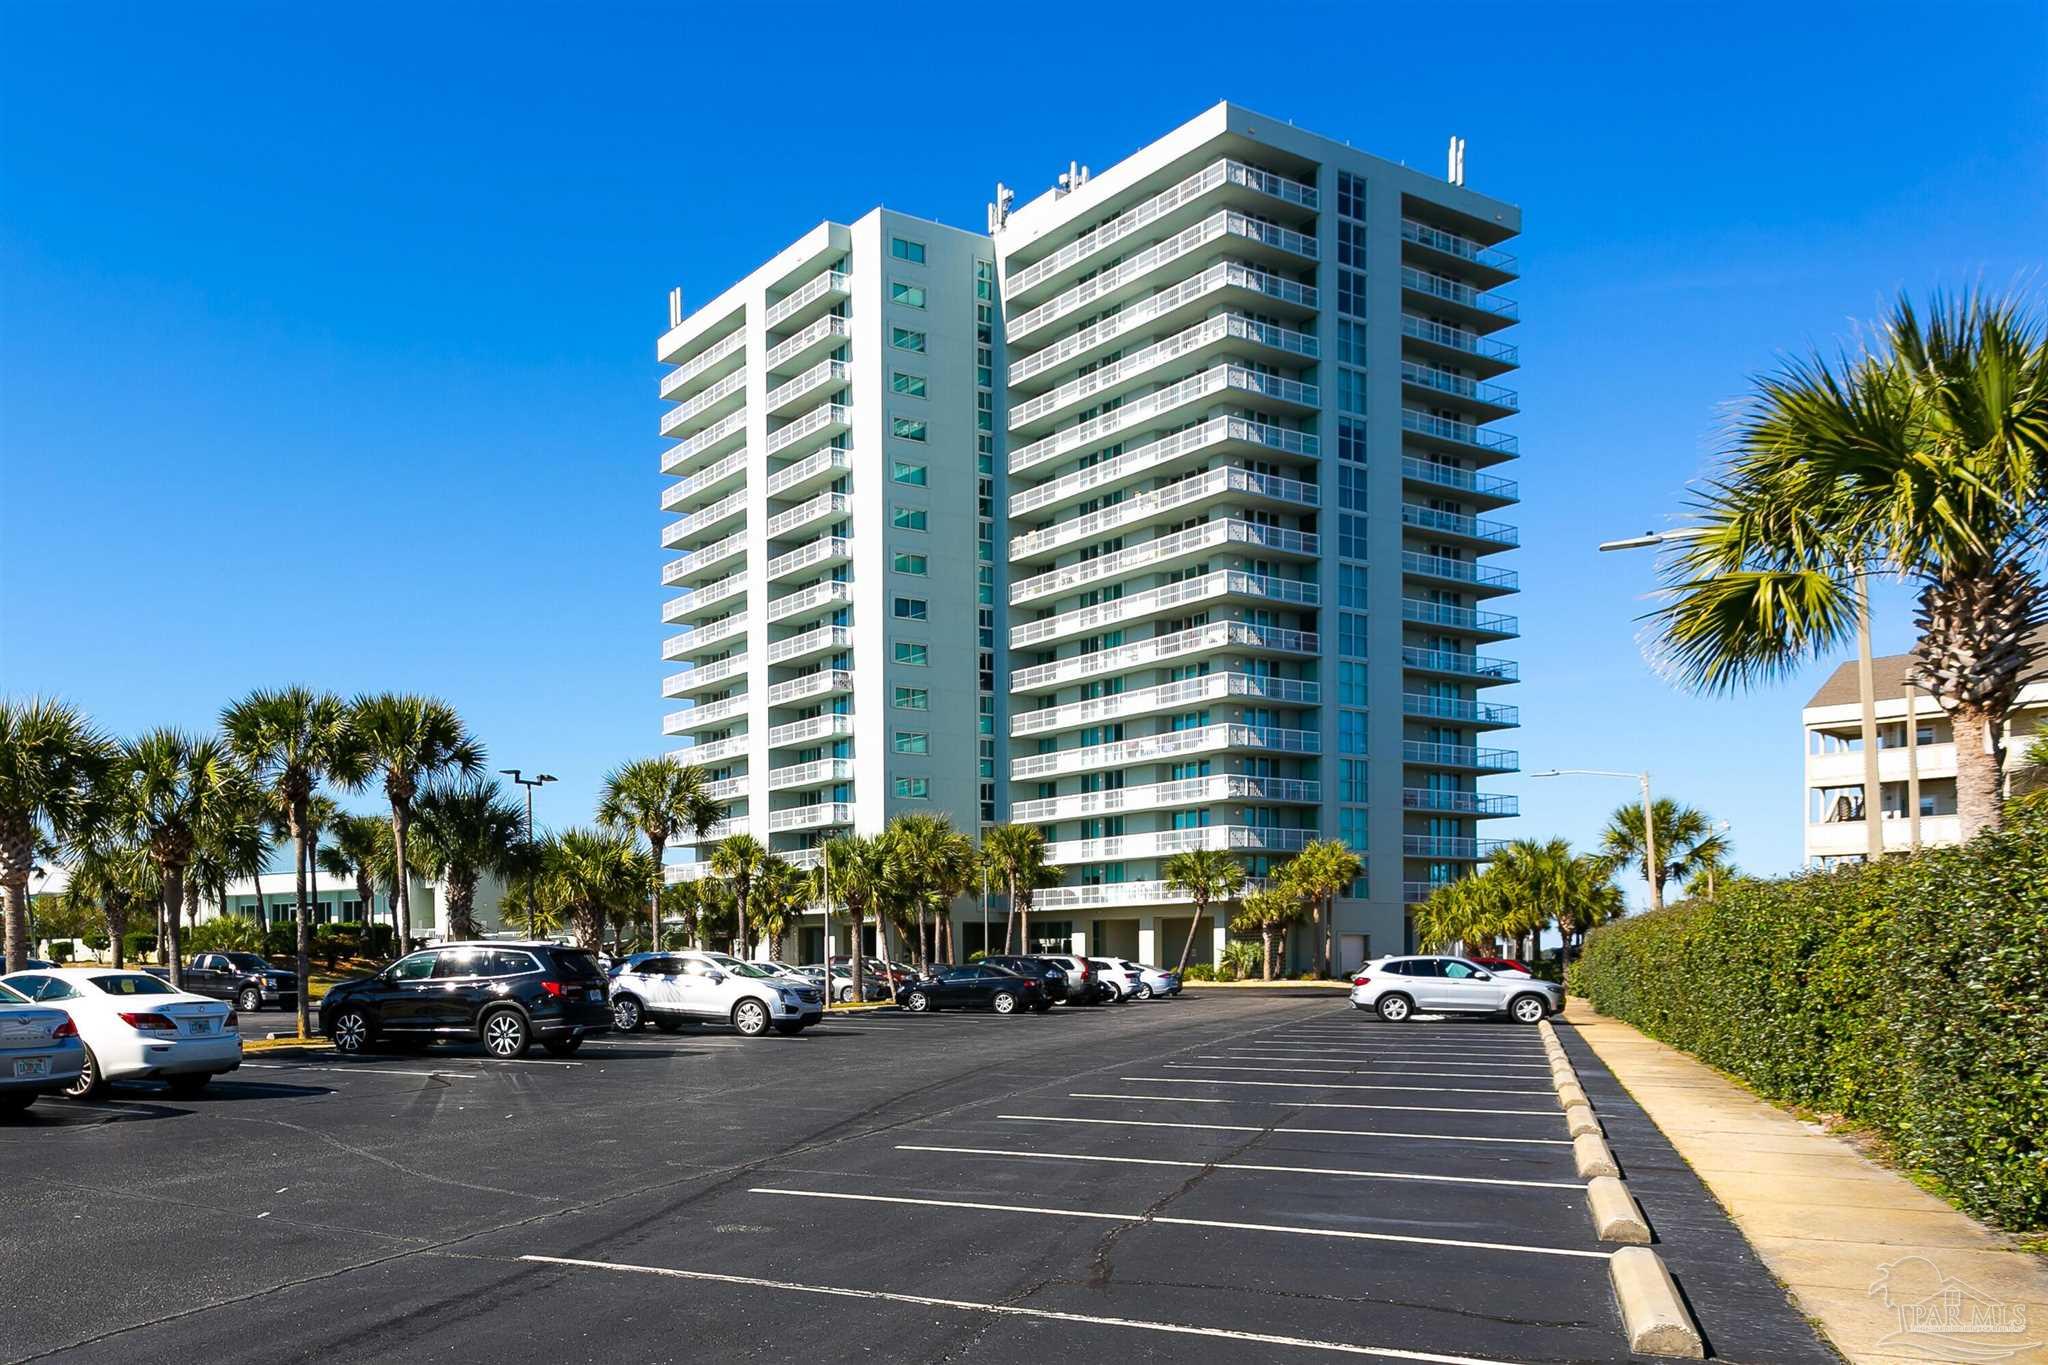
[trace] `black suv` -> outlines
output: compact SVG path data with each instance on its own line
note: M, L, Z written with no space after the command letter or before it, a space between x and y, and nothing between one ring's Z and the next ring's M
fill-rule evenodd
M219 952L197 954L185 968L182 985L186 991L232 1002L240 1013L254 1013L268 1005L290 1011L297 1006L297 973L274 967L258 954L247 952ZM146 973L168 979L167 968L143 968Z
M1039 980L1048 1000L1055 1003L1068 1002L1070 995L1069 979L1065 970L1057 964L1035 956L1002 954L984 956L979 962Z
M320 1004L320 1031L342 1053L359 1053L384 1043L422 1045L437 1040L480 1039L489 1055L506 1059L522 1057L536 1039L554 1056L574 1053L586 1037L611 1029L607 979L589 950L536 941L456 943L409 954L374 976L344 982L327 991Z

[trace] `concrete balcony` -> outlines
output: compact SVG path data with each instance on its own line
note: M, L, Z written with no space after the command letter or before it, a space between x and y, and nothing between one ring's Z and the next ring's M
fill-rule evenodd
M843 392L850 384L850 368L845 361L825 360L768 392L765 401L766 410L773 416L786 418L810 409L823 397Z
M1862 858L1868 850L1868 835L1865 822L1860 819L1824 822L1809 822L1805 827L1805 853L1810 858ZM1954 814L1922 815L1919 822L1921 847L1961 843L1959 816ZM1910 821L1903 812L1886 811L1881 819L1883 846L1887 852L1903 852L1911 849Z
M664 549L686 549L703 544L707 537L732 524L744 520L747 508L747 493L742 489L663 527L660 541Z
M1404 577L1458 584L1465 590L1475 594L1496 595L1519 591L1519 575L1514 571L1447 557L1404 550L1401 555L1401 571Z
M1065 547L1170 513L1194 514L1221 502L1256 503L1298 509L1314 509L1320 505L1320 489L1311 483L1233 466L1191 475L1084 516L1064 521L1012 539L1008 550L1012 564L1052 556Z
M1319 601L1319 586L1311 581L1279 578L1237 570L1220 570L1016 626L1009 633L1012 648L1046 644L1196 603L1230 600L1312 609Z
M674 751L674 755L686 762L703 766L708 766L747 758L749 750L749 736L742 734L729 738L691 745ZM679 712L680 716L689 716L691 712Z
M1453 630L1490 640L1510 639L1520 635L1517 617L1423 600L1404 598L1401 605L1401 619L1408 623L1440 630Z
M1198 677L1076 702L1012 714L1010 732L1013 738L1047 735L1217 701L1233 699L1294 708L1319 705L1320 684L1308 680L1259 676L1236 672L1218 672Z
M752 788L749 778L743 776L707 782L705 786L705 796L714 803L729 804L747 796Z
M1519 666L1513 661L1451 651L1404 646L1401 650L1401 664L1405 672L1441 675L1456 678L1479 685L1498 685L1518 682Z
M699 847L715 844L732 835L746 832L748 823L746 816L724 818L715 822L701 835L687 826L672 836L672 844L681 847Z
M1456 491L1468 500L1486 503L1490 508L1519 502L1518 482L1472 471L1441 462L1403 456L1400 465L1403 483L1427 489L1446 489Z
M1452 697L1441 697L1423 694L1404 693L1402 697L1402 715L1412 717L1451 721L1482 728L1513 728L1519 725L1518 707Z
M1050 515L1066 505L1147 475L1165 476L1203 466L1210 458L1270 459L1279 456L1310 460L1320 458L1319 439L1311 433L1235 417L1216 417L1126 451L1120 455L1013 494L1007 504L1013 518L1040 512Z
M831 713L774 726L767 733L769 749L803 747L833 739L853 736L855 732L854 718L851 714Z
M746 716L750 698L744 694L713 702L699 704L692 708L671 713L664 719L664 733L670 735L689 735L704 730L730 724L734 719Z
M1457 836L1443 836L1407 834L1403 836L1403 856L1409 858L1450 861L1481 861L1492 859L1509 841Z
M844 537L828 536L817 539L770 560L764 578L771 583L809 571L822 571L851 562L851 540Z
M1191 899L1186 892L1172 889L1165 881L1145 880L1049 887L1035 891L1033 907L1035 912L1072 911L1155 905L1187 905ZM1265 878L1247 878L1245 893L1266 889L1269 884Z
M830 614L852 603L852 587L849 582L827 580L772 600L768 605L767 618L770 622L797 624Z
M845 273L828 269L766 309L763 320L765 331L777 331L798 329L829 311L850 296L850 279Z
M1012 475L1079 453L1127 432L1172 424L1183 409L1220 401L1218 396L1232 393L1303 412L1313 411L1321 405L1318 387L1223 363L1172 385L1135 397L1107 413L1011 451L1007 466Z
M1519 455L1519 441L1517 436L1403 407L1399 418L1403 432L1415 439L1418 446L1440 448L1459 455L1478 455L1491 460L1504 460Z
M1806 784L1810 787L1836 786L1861 787L1864 775L1863 752L1859 749L1829 754L1808 754L1805 761ZM1916 745L1911 754L1922 782L1952 779L1957 775L1956 746L1952 741ZM1879 753L1879 780L1886 784L1907 782L1910 776L1908 750L1902 745L1881 747ZM2009 765L2014 751L2023 752L2025 742L2008 745ZM1922 705L1928 711L1935 711L1933 704L1923 700ZM1924 719L1940 719L1939 714L1928 716Z
M1136 296L1150 279L1169 268L1192 269L1207 264L1206 258L1225 252L1262 264L1282 264L1297 269L1318 260L1318 247L1315 238L1226 209L1150 246L1061 293L1046 303L1010 318L1005 329L1006 342L1016 344L1083 310L1098 311Z
M850 336L850 328L847 318L826 315L769 349L765 354L764 368L768 374L789 373L801 368L808 362L846 344Z
M1405 787L1402 791L1402 809L1409 810L1469 815L1479 818L1507 817L1518 815L1518 798L1508 795L1460 791L1444 791Z
M714 575L726 566L744 558L749 538L743 531L671 561L664 567L661 581L665 586L701 581Z
M1009 764L1012 781L1094 771L1203 753L1238 752L1311 755L1320 753L1320 735L1316 731L1224 723L1015 758Z
M1174 326L1198 322L1212 307L1237 305L1256 313L1304 318L1317 312L1320 300L1316 288L1238 261L1226 261L1177 284L1129 304L1125 308L1011 364L1006 374L1011 388L1042 387L1055 381L1062 371L1085 363L1133 333L1149 334Z
M770 475L766 483L766 494L771 497L799 497L824 487L851 473L854 452L844 448L826 448L792 463Z
M1162 536L1132 547L1012 583L1009 598L1012 605L1068 594L1088 584L1166 568L1179 561L1210 554L1226 546L1245 545L1250 553L1314 559L1319 553L1319 538L1316 534L1225 517Z
M850 670L822 669L774 685L767 689L766 700L770 706L784 706L799 705L835 696L850 695L853 689L853 675Z
M1243 801L1277 804L1314 805L1321 801L1321 783L1312 780L1260 777L1242 774L1216 774L1204 777L1075 794L1015 803L1010 818L1017 823L1045 823L1148 810L1180 808Z
M748 666L748 656L743 653L674 673L663 680L663 697L685 698L726 686L732 679L744 677Z
M728 453L744 443L747 429L747 412L743 409L727 416L662 453L660 467L662 473L678 477L692 474L717 457Z
M1094 677L1106 676L1221 652L1299 656L1319 654L1320 642L1316 633L1225 620L1014 671L1011 676L1012 692L1047 692Z
M1319 357L1319 342L1315 336L1233 313L1214 316L1175 335L1116 360L1011 409L1007 425L1013 436L1024 436L1044 428L1075 407L1116 397L1143 382L1169 383L1186 376L1204 362L1226 352L1238 353L1256 350L1285 362L1312 363Z
M746 339L746 331L742 328L730 333L688 361L663 376L659 386L659 396L664 400L678 402L686 401L705 387L727 376L744 363Z
M1517 302L1494 293L1480 290L1453 278L1403 265L1399 275L1403 291L1432 309L1448 312L1485 333L1518 321L1519 311Z
M655 355L657 363L674 366L686 364L700 353L713 347L734 332L743 330L747 317L744 301L731 300L721 313L714 315L707 309L700 309L669 329L656 342Z
M749 628L749 617L745 611L737 611L730 615L670 637L662 645L662 658L673 661L687 659L706 653L737 637L744 636Z
M1401 508L1402 525L1434 536L1465 543L1485 552L1519 548L1519 529L1508 523L1438 510L1424 506L1404 503Z
M1518 366L1518 348L1513 345L1427 318L1403 312L1400 328L1405 347L1411 346L1421 354L1448 360L1453 363L1482 371L1482 377L1491 378Z
M684 438L702 429L710 423L744 404L747 378L746 371L741 368L661 416L660 432L665 437Z
M816 804L799 806L769 812L769 827L772 832L852 825L854 806L849 802L821 802Z
M844 519L851 514L851 501L845 494L823 493L773 516L767 522L767 536L771 541L785 538L826 523Z
M771 457L795 458L808 453L849 429L851 420L850 408L842 404L832 403L813 409L802 417L771 432L767 437L766 450Z
M715 608L743 597L747 589L747 581L744 574L735 574L720 580L706 584L664 603L662 617L663 623L670 624L702 620Z
M1267 853L1296 853L1317 837L1313 829L1239 825L1214 825L1195 829L1154 831L1101 838L1049 842L1045 847L1045 861L1054 865L1138 858L1165 857L1183 851L1199 849Z
M775 642L767 649L767 660L772 665L794 664L822 656L850 650L855 642L851 628L825 625Z
M1458 878L1452 878L1447 880L1404 880L1403 885L1403 903L1410 906L1419 905L1428 900L1433 893L1445 886L1453 884Z
M664 511L687 512L699 505L746 484L748 454L743 448L689 477L664 489L661 504Z
M768 788L772 791L814 789L853 781L854 763L849 759L828 759L772 769L768 774Z
M1519 771L1519 760L1516 751L1420 741L1404 741L1402 748L1403 765L1489 773L1505 773Z
M1453 266L1490 286L1504 283L1518 277L1518 264L1513 255L1452 232L1404 217L1399 224L1404 253L1432 267Z
M1515 415L1519 410L1519 396L1517 392L1499 385L1484 382L1425 363L1403 359L1401 363L1402 384L1412 395L1430 402L1441 402L1446 398L1456 400L1459 406L1472 409L1480 422Z
M1254 211L1284 204L1310 214L1318 208L1316 188L1233 160L1219 160L1031 264L1008 275L1003 284L1004 297L1016 304L1026 303L1077 274L1104 253L1128 243L1134 235L1148 228L1158 229L1176 226L1192 211L1218 197L1227 197Z

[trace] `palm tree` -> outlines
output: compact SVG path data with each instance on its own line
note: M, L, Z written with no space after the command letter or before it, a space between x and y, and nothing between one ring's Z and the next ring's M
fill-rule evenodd
M472 778L458 782L431 786L417 799L413 832L421 867L444 884L449 937L463 941L480 936L474 910L477 885L484 875L505 875L524 840L524 809L504 795L493 778Z
M236 807L253 807L257 801L256 784L219 738L197 737L168 729L157 729L123 747L121 811L131 835L143 844L159 875L165 920L164 952L172 986L182 988L183 974L179 921L186 875L205 830Z
M574 828L549 837L541 848L539 876L540 897L554 913L574 925L581 945L594 950L602 943L607 920L615 914L630 916L637 912L649 875L647 855L638 850L631 834L591 829Z
M849 834L833 838L824 847L820 895L827 886L844 903L851 928L849 950L850 978L857 1002L864 996L863 934L868 912L879 908L898 891L887 846L880 838ZM828 960L827 983L829 999L830 973Z
M964 891L975 875L973 843L941 815L914 813L895 818L884 833L906 904L915 909L916 956L921 971L929 967L931 958L927 916L935 913L941 920L949 918L952 900Z
M389 842L388 826L376 817L356 814L342 814L328 825L328 840L320 847L317 858L318 868L333 877L353 880L366 929L375 923L374 901L381 847Z
M1006 887L1008 910L1003 952L1012 952L1021 908L1024 921L1021 927L1028 952L1028 900L1020 907L1020 892L1026 896L1042 884L1045 867L1045 835L1038 826L1007 824L990 827L983 835L982 854L992 875Z
M1290 928L1308 915L1310 908L1307 898L1285 876L1276 876L1267 888L1250 893L1243 898L1240 913L1229 923L1233 933L1258 933L1262 948L1262 980L1272 981L1275 977L1277 961L1284 957L1285 940Z
M781 960L783 943L791 926L802 913L809 900L809 878L783 858L771 857L756 876L752 892L753 922L760 942L766 945L769 957Z
M258 875L272 852L271 823L265 793L251 785L251 801L236 807L223 806L209 813L209 817L195 831L194 853L186 881L185 900L188 927L197 927L197 913L202 899L214 901L225 912L228 885L238 878Z
M710 861L710 871L727 882L734 895L739 955L744 959L748 954L747 908L754 880L773 855L755 836L742 832L725 837L714 849Z
M68 892L97 906L104 920L115 967L125 966L125 939L131 914L136 907L162 903L160 882L145 848L109 824L89 829L72 844L73 856Z
M680 921L678 946L693 946L699 943L700 919L705 882L701 880L681 880L664 885L659 892L660 915L663 920L675 919ZM667 946L658 933L654 947L658 950Z
M1703 899L1711 903L1716 899L1719 888L1741 879L1742 874L1734 864L1721 857L1717 856L1703 861L1693 869L1683 882L1683 892L1688 899Z
M1446 950L1458 943L1470 947L1473 943L1495 937L1501 917L1494 883L1487 882L1483 873L1436 886L1425 900L1413 908L1411 916L1418 946L1426 950Z
M52 699L32 698L21 703L0 698L0 901L4 901L5 964L7 971L25 970L28 954L28 884L41 846L68 842L83 829L112 764L112 747L76 708Z
M1364 873L1364 863L1339 840L1311 840L1286 866L1288 874L1309 900L1315 912L1316 969L1319 976L1330 976L1334 948L1333 933L1334 904Z
M407 845L414 802L422 784L443 776L473 777L481 773L485 755L482 745L468 731L453 708L437 700L418 695L387 694L359 696L349 705L355 728L361 737L373 772L382 772L385 794L390 804L395 861L401 869L413 866ZM396 887L397 952L400 956L411 949L409 876L399 876Z
M1241 893L1246 880L1243 863L1223 850L1198 848L1175 853L1161 862L1160 870L1169 892L1187 896L1192 904L1192 921L1180 958L1179 971L1185 974L1194 941L1206 917L1211 900L1230 901Z
M598 823L611 829L630 829L647 837L658 875L647 897L653 948L659 949L662 885L660 880L668 844L676 834L688 828L701 839L720 816L720 807L708 796L708 780L703 768L683 762L671 754L632 761L606 774L597 813Z
M2040 572L2048 531L2048 346L2041 327L2013 301L1970 295L1957 299L1936 296L1925 321L1903 297L1883 321L1881 344L1854 357L1813 357L1758 380L1733 429L1732 448L1694 506L1697 521L1665 567L1668 602L1653 616L1672 672L1688 685L1711 691L1739 689L1777 678L1848 641L1857 629L1859 582L1867 575L1894 576L1918 586L1914 680L1950 715L1957 738L1957 804L1964 839L2000 823L2004 732L2022 684L2048 663L2048 587Z
M1561 938L1560 964L1568 967L1571 939L1622 913L1621 892L1612 883L1612 863L1603 856L1574 854L1567 839L1554 838L1544 841L1521 839L1509 843L1475 881L1498 883L1505 903L1512 908L1510 926L1537 932L1554 922Z
M1727 841L1715 831L1711 819L1698 809L1665 797L1653 801L1654 841L1659 864L1651 891L1652 909L1663 905L1664 887L1672 877L1683 878L1727 853ZM1626 803L1614 811L1601 835L1600 852L1616 868L1639 867L1650 881L1643 836L1644 816L1640 803Z

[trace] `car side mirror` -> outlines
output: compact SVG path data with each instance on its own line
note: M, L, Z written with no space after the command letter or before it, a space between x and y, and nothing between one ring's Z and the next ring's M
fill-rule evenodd
M714 984L722 982L725 978L725 974L717 971L713 971L707 974L709 980Z
M1475 973L1477 979L1481 981L1490 981L1493 979L1492 974L1483 970L1481 970Z

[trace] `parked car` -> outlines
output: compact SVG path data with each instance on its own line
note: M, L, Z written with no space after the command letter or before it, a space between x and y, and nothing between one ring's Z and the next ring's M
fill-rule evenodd
M999 954L982 957L981 963L1038 979L1045 991L1048 1001L1054 1003L1067 1002L1070 992L1070 985L1066 971L1051 960L1035 956Z
M631 953L622 959L612 959L605 955L599 954L600 964L604 969L608 977L615 977L622 971L638 963L663 955L654 951L639 951Z
M1120 1003L1127 999L1139 998L1139 991L1143 984L1141 973L1134 964L1124 964L1121 960L1091 957L1087 960L1109 991L1111 1003Z
M882 983L890 996L917 975L916 969L908 964L875 957L864 957L863 962L864 971L871 973ZM839 955L831 958L831 965L836 968L850 968L850 956Z
M23 972L0 978L0 982L36 1004L51 1006L67 1013L85 1045L80 1069L64 1093L74 1098L92 1098L116 1080L164 1080L175 1096L194 1096L215 1076L238 1068L243 1058L235 1011L223 1002L175 989L160 978L136 970L104 968L79 971Z
M1524 964L1516 960L1497 957L1480 957L1472 956L1464 959L1498 975L1512 975L1533 978L1535 974Z
M190 960L183 974L182 988L191 993L233 1002L240 1013L256 1013L266 1006L295 1011L297 1004L297 973L275 967L258 954L245 952L203 953ZM168 967L144 967L145 972L168 980Z
M830 998L839 1003L855 1003L856 997L850 967L835 964L830 970L832 981ZM861 998L868 1002L885 1001L893 998L893 990L886 979L866 970ZM827 969L824 964L812 964L798 969L801 974L822 989Z
M57 1007L33 1005L26 996L8 986L0 985L0 1117L27 1111L39 1094L65 1091L75 1082L83 1067L85 1049L76 1025L65 1011Z
M1359 1010L1373 1010L1387 1022L1404 1022L1417 1013L1444 1014L1504 1015L1520 1023L1533 1025L1565 1008L1563 985L1510 974L1496 974L1465 958L1428 956L1405 956L1376 959L1365 964L1354 977L1350 1001Z
M1039 979L983 963L970 965L934 964L926 974L917 977L898 991L897 1003L912 1013L929 1013L944 1008L984 1007L1005 1015L1028 1009L1043 1013L1053 1004Z
M1035 955L1041 960L1057 967L1066 974L1069 989L1066 1004L1092 1004L1109 1002L1114 998L1098 970L1092 966L1089 959L1067 954L1050 953Z
M1108 960L1127 974L1136 973L1138 983L1133 993L1136 999L1143 1000L1179 994L1183 985L1177 972L1124 959Z
M586 1038L608 1032L612 1023L605 975L590 951L543 941L472 941L409 953L373 976L346 981L330 989L321 1000L319 1031L342 1053L357 1054L384 1045L423 1046L435 1041L480 1040L490 1056L506 1059L522 1058L536 1039L553 1056L573 1054Z
M776 959L762 959L757 961L757 965L764 967L784 978L806 984L816 984L797 967Z
M790 981L766 966L727 956L696 952L673 952L642 962L620 973L613 983L611 1006L613 1025L623 1032L637 1031L648 1020L669 1031L688 1018L708 1022L728 1022L744 1036L759 1036L771 1028L784 1035L794 1035L823 1018L824 996L818 985Z

